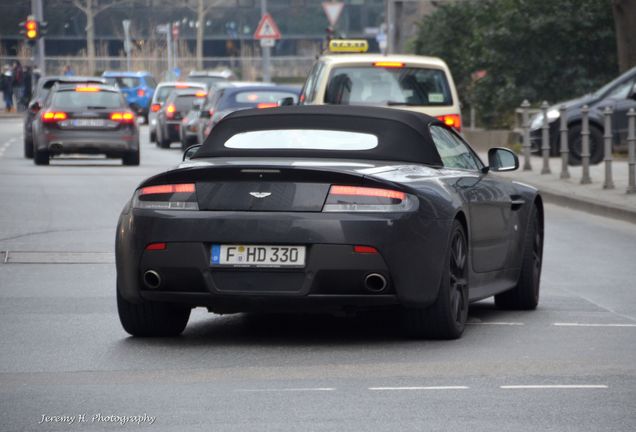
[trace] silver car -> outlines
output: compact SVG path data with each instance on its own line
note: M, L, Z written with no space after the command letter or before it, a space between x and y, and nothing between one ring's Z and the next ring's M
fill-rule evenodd
M150 136L150 142L156 142L156 135L157 113L160 110L168 96L176 89L197 89L206 90L206 84L195 82L181 82L171 81L169 82L163 82L159 83L155 90L148 115L148 120Z

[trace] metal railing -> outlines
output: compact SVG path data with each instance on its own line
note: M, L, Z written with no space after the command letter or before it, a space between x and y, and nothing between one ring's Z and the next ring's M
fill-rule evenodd
M531 140L530 135L531 115L542 114L541 139L542 175L551 173L549 163L550 152L549 121L547 113L549 104L545 101L541 104L541 109L531 109L528 101L524 100L520 107L515 110L516 125L513 131L521 135L524 162L523 169L531 171ZM603 161L605 165L603 189L615 189L612 167L613 161L613 149L612 120L613 112L610 107L606 107L603 112L604 133L603 137L604 155ZM628 159L628 175L626 193L631 194L636 194L636 111L632 108L626 113L628 128L627 137ZM590 140L589 107L585 104L581 109L581 173L580 184L587 184L593 183L590 174ZM569 132L566 115L566 108L563 104L559 109L560 116L559 133L561 164L560 179L567 179L571 177L568 164L570 148L568 144Z

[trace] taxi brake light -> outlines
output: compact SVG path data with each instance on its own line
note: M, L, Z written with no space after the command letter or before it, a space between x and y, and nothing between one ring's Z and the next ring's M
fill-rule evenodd
M200 91L195 93L195 97L206 97L207 95L207 93L203 91Z
M171 104L166 107L167 118L173 118L175 114L176 110L176 108L174 104Z
M447 115L443 115L437 116L437 119L441 121L446 125L455 128L456 130L461 131L461 116L457 114L449 114Z
M374 62L373 65L374 67L393 68L402 68L405 66L403 62L389 61L380 61L378 62Z

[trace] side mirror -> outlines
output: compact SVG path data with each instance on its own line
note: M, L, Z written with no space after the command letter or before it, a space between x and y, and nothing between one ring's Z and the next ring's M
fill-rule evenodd
M209 119L212 117L212 113L210 112L211 110L206 109L202 109L200 112L200 118Z
M517 155L512 151L506 148L490 148L488 152L489 170L496 172L500 172L513 171L519 169L519 161Z
M33 113L38 113L41 108L41 106L39 102L35 101L29 106L29 110Z
M277 103L278 106L290 106L294 105L295 102L293 97L284 97L286 98L279 99Z
M194 144L196 145L189 146L184 152L182 160L184 161L189 160L192 158L192 157L197 151L201 146L201 144Z

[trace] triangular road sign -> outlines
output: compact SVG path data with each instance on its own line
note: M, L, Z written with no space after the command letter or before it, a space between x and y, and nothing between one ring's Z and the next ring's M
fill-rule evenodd
M254 39L280 39L281 35L280 31L273 18L267 12L262 18L254 34Z
M324 11L331 26L335 26L340 16L344 6L344 2L323 2L322 5Z

